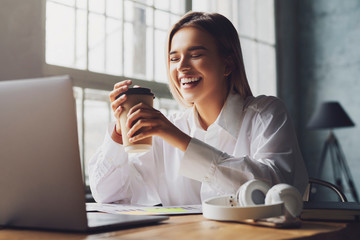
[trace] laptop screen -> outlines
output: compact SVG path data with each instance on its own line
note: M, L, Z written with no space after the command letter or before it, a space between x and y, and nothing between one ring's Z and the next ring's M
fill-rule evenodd
M9 226L72 229L84 229L87 225L85 206L85 197L81 171L74 97L73 95L71 79L67 76L60 76L47 78L5 81L0 81L0 194L1 198L0 205L0 224Z

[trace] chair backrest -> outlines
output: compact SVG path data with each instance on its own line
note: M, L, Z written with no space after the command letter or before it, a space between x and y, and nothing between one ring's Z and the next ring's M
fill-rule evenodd
M309 178L309 182L304 194L303 199L303 201L310 201L310 195L314 186L312 185L319 185L327 188L331 190L336 193L339 198L341 202L347 202L347 199L343 192L335 185L329 182L322 180L314 178Z

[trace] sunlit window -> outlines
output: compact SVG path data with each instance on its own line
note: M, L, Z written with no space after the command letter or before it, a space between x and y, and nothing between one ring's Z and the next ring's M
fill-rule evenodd
M184 14L184 1L151 0L49 0L46 6L46 63L51 64L119 76L132 77L160 82L166 82L165 46L168 28Z
M76 98L80 149L83 167L84 181L88 183L86 168L87 162L102 142L108 123L114 120L108 97L109 91L113 87L114 82L129 78L144 83L148 83L151 88L160 95L155 98L154 106L166 115L179 110L179 106L171 97L167 86L166 61L166 40L168 31L173 23L177 21L186 11L192 9L196 11L218 12L229 18L237 29L241 40L246 70L250 84L255 95L262 94L276 95L276 78L274 0L46 0L46 16L45 73L50 75L61 74L69 74L74 80L75 84L74 93Z
M107 81L111 80L110 76L120 76L119 80L126 78L150 81L154 90L159 88L159 84L167 83L165 55L167 32L172 24L180 18L185 12L185 1L155 0L46 0L46 39L45 54L48 74L69 74L75 81L74 93L76 100L78 123L79 143L82 161L84 180L87 185L88 181L86 167L88 161L102 142L109 122L114 120L108 97L109 91L104 89L109 89ZM177 111L178 107L175 101L169 97L159 96L155 98L154 106L165 114ZM84 75L92 79L84 79ZM78 73L80 69L84 73ZM92 84L95 78L96 84Z
M274 0L193 0L192 5L194 10L213 12L219 12L229 18L237 29L240 38L247 76L254 95L264 94L269 95L277 95L276 82L276 55L275 24Z

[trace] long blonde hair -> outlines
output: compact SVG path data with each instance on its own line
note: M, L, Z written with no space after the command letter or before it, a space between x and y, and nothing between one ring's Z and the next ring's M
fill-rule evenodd
M171 49L171 41L176 32L185 27L195 27L203 29L213 36L216 41L220 53L224 58L229 58L233 66L231 74L228 76L229 84L229 90L236 93L240 94L244 99L249 96L253 95L250 88L246 75L243 59L240 42L237 31L231 22L227 18L222 15L217 13L189 12L182 17L172 28L169 33L167 54L169 54ZM174 79L172 79L170 73L168 72L170 84L170 90L174 98L183 105L190 107L194 104L185 101L175 84ZM167 56L168 71L169 70L170 60L169 56Z

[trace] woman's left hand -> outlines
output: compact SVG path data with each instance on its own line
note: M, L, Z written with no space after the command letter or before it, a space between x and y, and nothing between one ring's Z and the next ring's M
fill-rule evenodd
M191 139L191 137L186 134L179 129L174 125L159 111L148 105L143 103L139 103L131 108L128 113L127 125L130 129L128 133L130 143L131 142L135 142L151 136L155 135L159 136L173 146L178 148L183 151L185 151Z

